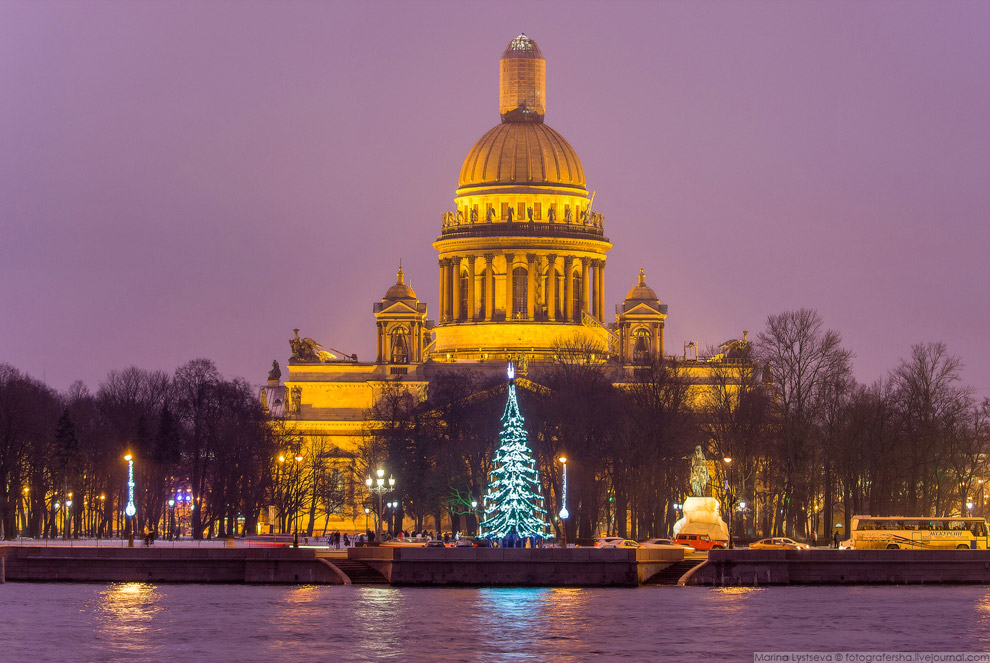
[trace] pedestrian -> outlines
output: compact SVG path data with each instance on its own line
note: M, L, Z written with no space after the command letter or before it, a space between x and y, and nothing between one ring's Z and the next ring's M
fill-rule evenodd
M350 546L350 541L348 533L344 533L343 536L343 542L344 548L349 548Z
M833 537L834 548L839 550L840 546L840 535L838 530L836 530Z

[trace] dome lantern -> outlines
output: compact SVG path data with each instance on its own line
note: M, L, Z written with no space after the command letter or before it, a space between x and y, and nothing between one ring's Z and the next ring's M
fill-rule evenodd
M502 122L527 121L542 123L545 115L546 63L536 42L523 33L512 39L500 58L499 91L499 103Z

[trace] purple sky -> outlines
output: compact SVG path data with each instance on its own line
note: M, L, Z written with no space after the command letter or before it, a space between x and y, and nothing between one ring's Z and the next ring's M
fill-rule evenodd
M498 121L497 59L510 39L523 30L537 41L548 62L547 121L577 149L613 247L606 271L606 310L623 300L642 262L649 283L669 307L667 349L679 353L686 340L708 345L762 329L768 313L814 307L855 353L855 375L867 383L887 373L917 342L941 340L964 361L964 381L990 396L990 230L990 2L859 2L412 3L50 2L0 2L0 359L62 389L77 378L95 388L108 370L132 365L169 370L192 358L211 357L225 374L262 382L273 358L284 361L293 326L327 346L374 359L373 305L393 282L400 257L411 284L436 316L439 267L431 243L452 200L462 162L474 142Z

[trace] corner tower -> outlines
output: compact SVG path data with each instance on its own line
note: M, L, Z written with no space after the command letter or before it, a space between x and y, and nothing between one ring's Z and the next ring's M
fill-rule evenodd
M511 41L501 56L499 72L499 108L501 122L482 136L467 155L461 170L453 210L443 213L441 234L433 244L440 257L440 304L434 342L428 350L433 360L502 360L522 355L538 361L551 355L559 344L575 344L608 352L615 344L613 335L604 327L604 269L606 253L612 246L603 233L603 215L592 210L582 166L575 151L561 135L544 123L546 104L546 63L536 42L523 33Z

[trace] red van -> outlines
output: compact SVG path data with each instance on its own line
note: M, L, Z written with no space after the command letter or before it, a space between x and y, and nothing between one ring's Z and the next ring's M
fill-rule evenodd
M685 545L697 550L726 549L726 543L718 540L712 540L708 534L698 534L680 533L672 540L676 544Z

